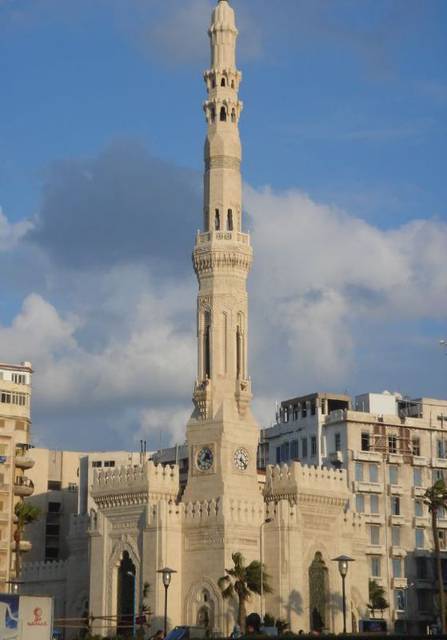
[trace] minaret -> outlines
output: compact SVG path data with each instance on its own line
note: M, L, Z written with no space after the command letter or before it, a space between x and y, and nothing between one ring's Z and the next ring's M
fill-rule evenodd
M217 498L224 490L257 492L256 473L256 453L258 430L250 411L251 389L247 363L248 313L246 282L252 259L249 235L242 230L241 173L241 148L238 124L243 105L238 96L241 74L236 67L236 41L238 33L233 10L227 0L220 0L213 12L209 33L211 48L211 67L204 75L208 95L204 105L207 127L204 155L205 160L203 230L198 232L193 254L193 262L199 285L197 309L198 368L193 397L195 408L188 425L187 435L190 452L190 467L185 499Z

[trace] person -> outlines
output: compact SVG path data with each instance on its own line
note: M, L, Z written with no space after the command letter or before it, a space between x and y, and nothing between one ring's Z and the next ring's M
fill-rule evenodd
M242 636L240 626L237 624L235 624L232 631L230 635L231 640L237 640Z
M260 630L261 624L261 619L259 614L253 612L249 614L246 618L245 625L245 636L249 636L249 637L253 638L253 636L262 635Z

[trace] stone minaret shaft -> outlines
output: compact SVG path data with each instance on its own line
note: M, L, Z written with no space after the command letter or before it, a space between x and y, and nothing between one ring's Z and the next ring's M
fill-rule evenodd
M204 153L205 164L204 189L203 230L197 234L193 257L194 268L199 282L197 313L198 341L198 371L194 394L197 417L204 419L213 418L224 403L229 410L232 404L243 417L251 397L247 365L247 302L246 281L252 259L249 236L242 231L241 172L241 148L238 125L242 104L237 97L242 74L237 70L235 60L237 32L233 10L226 0L220 0L213 12L209 33L211 48L211 68L204 73L208 95L204 107L208 127Z

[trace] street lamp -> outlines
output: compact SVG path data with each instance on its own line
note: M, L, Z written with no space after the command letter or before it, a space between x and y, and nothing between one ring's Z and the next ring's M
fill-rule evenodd
M132 624L132 638L135 639L136 637L136 574L130 571L127 571L127 575L133 578L133 603Z
M343 616L343 633L347 634L346 633L346 599L345 582L346 576L348 572L349 562L353 562L355 560L345 555L341 555L331 560L338 563L338 567L340 575L342 579L342 594Z
M166 638L167 632L167 613L168 593L168 589L171 582L172 574L176 573L178 572L168 567L164 567L156 572L162 574L162 579L165 590L165 595L164 618L164 635Z
M268 517L261 523L260 528L260 584L261 618L261 623L263 623L263 611L264 598L263 571L263 527L267 524L273 521L274 518Z

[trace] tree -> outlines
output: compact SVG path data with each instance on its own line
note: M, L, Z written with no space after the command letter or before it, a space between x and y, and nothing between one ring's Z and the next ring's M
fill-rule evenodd
M41 512L39 508L29 503L21 501L15 505L15 515L17 519L16 528L14 532L15 550L15 571L16 579L18 579L20 575L21 565L21 555L20 544L25 526L33 522L39 518Z
M389 603L387 601L385 597L385 589L378 584L376 580L369 580L369 598L370 602L367 606L371 611L374 618L375 616L375 611L380 610L383 617L383 611L389 607Z
M437 521L438 513L445 508L447 508L447 488L443 479L435 481L433 486L427 489L424 496L424 501L428 506L429 511L431 515L431 523L434 543L435 559L437 571L441 624L441 630L442 634L446 634L446 609L441 557Z
M231 555L235 567L229 569L225 569L226 575L218 579L218 584L225 599L236 596L238 600L238 623L242 630L245 626L246 610L246 604L253 593L259 594L272 592L269 582L269 576L265 571L264 564L261 571L261 563L258 561L252 561L247 567L243 556L239 551ZM262 575L262 590L261 587L261 573Z

